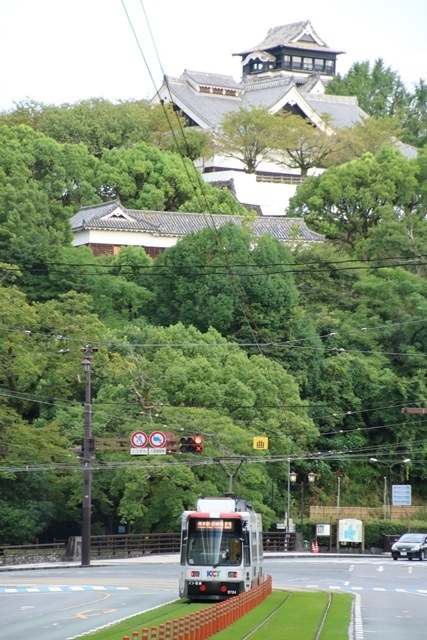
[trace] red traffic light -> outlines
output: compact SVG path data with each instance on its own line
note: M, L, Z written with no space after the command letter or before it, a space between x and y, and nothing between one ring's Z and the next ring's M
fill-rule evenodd
M193 439L194 440L195 450L194 448L195 453L199 453L202 452L203 448L203 438L199 435L195 435Z
M203 439L199 434L194 436L184 436L180 438L180 442L179 451L182 453L201 453L203 449Z

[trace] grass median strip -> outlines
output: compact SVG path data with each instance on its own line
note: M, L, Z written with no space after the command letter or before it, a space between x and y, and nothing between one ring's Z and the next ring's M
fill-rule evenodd
M185 600L177 600L168 604L152 610L137 615L122 621L114 625L87 635L90 640L122 640L123 637L127 636L131 638L134 631L138 631L141 638L141 632L143 628L150 628L164 623L168 620L173 620L193 613L211 605L207 603L189 603Z
M333 593L331 605L320 636L319 640L341 640L348 637L348 630L350 626L351 618L352 598L351 594Z
M215 640L242 640L250 635L251 640L284 640L313 640L320 625L328 602L328 592L274 591L263 602L229 627L215 635ZM122 621L116 625L100 630L87 636L89 640L121 640L126 636L132 638L132 632L138 632L140 639L142 629L160 625L169 620L180 618L213 605L209 603L189 603L185 600L177 600L169 604ZM348 632L351 616L352 598L350 594L333 594L329 609L321 633L318 637L319 640L348 640Z

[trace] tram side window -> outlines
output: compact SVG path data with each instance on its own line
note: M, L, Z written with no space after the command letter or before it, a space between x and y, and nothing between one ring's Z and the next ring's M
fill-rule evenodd
M255 561L258 557L258 544L257 535L256 531L253 531L251 536L252 550L252 556Z
M181 551L180 564L184 564L186 563L187 543L188 538L187 537L187 531L182 531L181 536Z
M249 532L244 532L244 565L246 566L250 566L251 562L250 543L249 536Z

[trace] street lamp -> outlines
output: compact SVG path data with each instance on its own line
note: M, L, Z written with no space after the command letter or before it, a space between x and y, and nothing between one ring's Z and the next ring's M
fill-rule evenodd
M80 350L85 355L81 365L85 374L85 394L84 417L84 434L82 455L83 463L83 489L82 512L82 543L81 566L90 566L90 547L91 525L91 490L92 478L91 459L94 446L91 430L92 407L91 404L91 361L93 353L97 352L98 348L93 348L88 344Z
M292 471L288 475L290 482L294 485L299 485L301 488L301 527L302 539L304 542L304 482L296 483L297 477L297 473ZM309 472L307 478L308 478L308 482L311 486L315 482L316 474L312 472Z
M412 459L408 458L391 462L386 460L380 460L374 457L368 458L372 462L387 465L389 469L388 474L389 489L387 489L387 476L384 476L383 503L383 518L385 521L387 514L387 501L389 501L390 509L390 520L391 518L392 494L392 468L396 465L409 463Z

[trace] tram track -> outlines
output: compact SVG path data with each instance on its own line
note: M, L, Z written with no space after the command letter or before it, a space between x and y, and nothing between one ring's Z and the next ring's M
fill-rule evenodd
M287 598L272 612L259 624L253 629L252 629L250 633L244 636L241 640L245 640L249 638L259 631L259 630L263 628L265 624L271 620L278 612L281 608L282 609L291 597L292 593L288 593Z
M247 640L250 638L265 638L267 633L266 626L269 622L274 622L276 617L282 614L285 615L284 610L288 610L292 606L292 602L294 594L293 592L289 592L284 600L260 622L249 631L246 635L242 636L240 640ZM327 601L323 611L320 615L320 619L318 624L311 637L314 640L321 640L324 626L334 598L334 594L328 591L327 596ZM306 630L305 638L308 638Z

